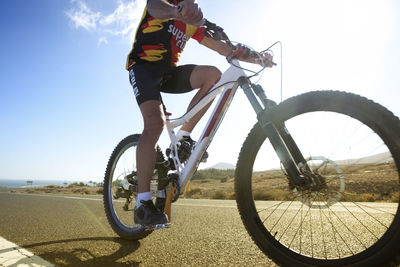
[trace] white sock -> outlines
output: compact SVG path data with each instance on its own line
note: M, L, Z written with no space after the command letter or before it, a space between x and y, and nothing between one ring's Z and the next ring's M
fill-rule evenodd
M182 139L183 136L190 136L191 132L186 131L182 130L179 130L176 136L177 140L180 141L178 140Z
M138 193L138 195L136 205L137 208L141 206L142 205L141 201L145 201L152 200L152 196L150 192L145 192L141 193Z

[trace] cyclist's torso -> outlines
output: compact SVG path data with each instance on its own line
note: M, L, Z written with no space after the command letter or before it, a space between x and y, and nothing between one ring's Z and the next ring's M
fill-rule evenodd
M189 25L177 20L162 20L152 17L149 13L146 6L140 23L137 30L133 47L128 57L126 67L128 69L134 65L148 62L152 62L156 64L171 66L175 66L179 60L179 56L189 39L193 38L200 42L204 36L204 28ZM172 4L176 5L183 0L167 0Z

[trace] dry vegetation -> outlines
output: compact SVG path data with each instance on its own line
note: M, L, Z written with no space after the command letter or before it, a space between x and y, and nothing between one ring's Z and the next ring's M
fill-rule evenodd
M367 165L357 165L350 167L340 166L344 174L345 190L341 197L341 201L362 201L371 202L380 201L387 202L398 201L400 189L399 178L393 163L385 164ZM203 178L204 177L214 177L206 175L208 170L203 171L198 171L200 179L194 179L190 185L190 192L185 196L190 198L235 199L234 188L234 171L221 171L220 176L215 179ZM269 171L265 172L258 172L254 173L252 179L253 197L257 200L292 200L296 198L292 191L289 190L287 179L280 171ZM329 187L337 191L340 185L334 180L329 182ZM336 174L331 170L324 170L326 174Z
M37 193L41 194L42 193L47 194L45 193L68 194L74 194L91 195L102 194L102 192L103 188L99 186L90 186L86 184L82 183L72 183L71 185L65 186L50 185L41 187L34 187L16 188L11 190L11 192L16 193Z
M361 165L350 167L341 166L345 178L345 189L344 193L341 197L341 201L365 201L369 202L382 201L398 201L400 189L399 184L399 178L393 163L392 163L365 166ZM184 198L205 199L235 199L234 186L234 170L224 170L209 169L198 171L189 186L190 190L185 193ZM280 171L255 172L252 179L253 197L257 200L291 200L295 199L293 192L289 190L287 179ZM31 188L15 189L14 192L37 193L86 194L84 195L102 194L102 187L75 183L65 187L52 185L39 188ZM329 182L329 186L337 190L338 186L335 180ZM327 173L333 174L332 170L324 170Z

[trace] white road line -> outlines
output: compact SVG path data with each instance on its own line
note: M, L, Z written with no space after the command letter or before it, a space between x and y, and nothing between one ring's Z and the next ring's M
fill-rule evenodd
M0 238L0 267L11 266L56 266L51 263L46 261L38 256L37 256L25 249L1 237Z

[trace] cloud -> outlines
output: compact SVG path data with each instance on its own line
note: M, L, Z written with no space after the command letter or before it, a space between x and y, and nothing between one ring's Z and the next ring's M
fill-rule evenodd
M81 28L87 31L97 32L100 36L97 43L99 45L108 43L107 37L112 36L117 36L122 38L131 42L133 41L137 26L142 16L143 11L146 4L146 0L133 0L135 1L118 0L116 9L108 14L92 11L91 9L84 0L71 0L71 8L66 13L68 17L74 24L76 29Z
M108 41L106 37L103 36L99 38L97 44L99 46L103 44L108 44Z
M101 13L97 12L93 12L87 5L84 1L79 0L77 1L72 1L72 3L76 3L76 7L72 8L68 11L66 13L69 18L74 22L76 28L82 27L83 28L88 31L96 29L96 26L97 22L101 16Z

